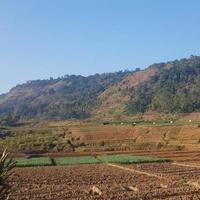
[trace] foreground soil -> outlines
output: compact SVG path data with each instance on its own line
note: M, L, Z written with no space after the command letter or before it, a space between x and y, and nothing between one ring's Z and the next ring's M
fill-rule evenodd
M135 164L127 165L112 164L114 165L104 164L69 166L37 167L33 168L18 168L14 170L10 182L13 187L12 192L9 199L15 200L30 199L41 199L54 200L75 199L79 200L94 199L132 200L137 199L171 199L169 200L183 199L187 200L192 199L200 199L200 162L191 157L197 158L199 152L190 153L184 152L173 155L177 161L170 163ZM92 194L90 191L94 185L103 193L101 194ZM162 153L158 152L158 155L167 157L167 153Z

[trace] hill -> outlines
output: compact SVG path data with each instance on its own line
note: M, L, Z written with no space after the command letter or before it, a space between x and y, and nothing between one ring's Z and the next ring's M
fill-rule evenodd
M19 116L24 119L37 118L59 119L78 118L85 118L90 117L91 110L99 104L98 100L98 96L106 89L112 85L120 81L131 72L127 71L120 71L120 72L100 74L95 75L86 77L82 76L71 75L67 75L63 77L55 79L42 80L28 81L27 83L17 86L12 89L6 94L0 96L0 116L11 116L15 115Z
M30 81L24 84L16 86L6 94L0 96L0 116L18 116L22 119L40 118L47 119L68 119L73 118L80 119L92 117L96 116L101 117L109 116L114 117L120 115L128 115L151 112L170 113L188 113L200 111L200 56L192 56L189 58L162 63L154 64L143 70L137 69L134 71L123 71L112 73L98 74L86 77L73 75L67 75L63 77L54 79Z
M130 100L127 107L127 111L130 113L136 113L141 112L143 113L149 110L155 110L159 112L170 113L178 112L179 113L188 113L195 112L200 110L200 57L192 55L190 59L182 59L178 61L169 62L170 68L163 67L159 69L155 75L151 77L148 81L141 83L137 88L132 88Z
M143 70L138 70L136 69L135 73L130 74L127 76L121 81L113 86L110 87L102 93L99 97L101 104L98 108L97 112L105 117L106 116L115 116L131 114L133 109L131 103L135 94L135 89L140 87L143 83L146 83L150 81L152 77L153 77L161 72L161 71L170 69L173 65L171 61L166 63L160 63L151 65L147 68ZM138 113L140 112L139 110Z
M134 73L130 74L121 81L105 90L101 95L100 93L99 99L101 103L99 107L98 108L97 113L104 116L104 117L107 116L111 115L112 116L116 116L124 112L126 108L127 104L130 100L130 96L133 88L138 86L141 83L150 79L150 77L154 75L156 71L156 68L149 68L145 70L138 70Z

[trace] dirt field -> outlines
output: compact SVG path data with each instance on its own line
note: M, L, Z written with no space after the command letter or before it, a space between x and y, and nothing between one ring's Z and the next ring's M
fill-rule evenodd
M12 193L9 199L17 200L26 199L44 199L53 200L58 199L62 200L67 199L119 199L123 200L144 199L168 199L172 200L181 199L200 199L200 161L195 159L199 156L200 152L166 152L151 152L152 155L162 157L170 157L174 159L173 163L141 164L122 165L116 164L95 164L75 166L53 167L18 168L14 170L14 172L10 180L13 187ZM95 186L103 193L100 195L91 194L90 190ZM143 156L151 153L149 152L143 152ZM142 152L139 152L135 154L141 154Z

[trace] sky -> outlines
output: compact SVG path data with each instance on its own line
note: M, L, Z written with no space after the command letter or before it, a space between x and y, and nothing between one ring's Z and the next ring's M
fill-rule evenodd
M188 57L191 55L200 55L200 28L199 24L200 18L200 0L88 0L0 0L0 93L4 93L16 85L31 80L62 76L66 74L74 74L89 75L97 73L111 72L128 69L133 70L138 67L144 68L153 63L161 62Z

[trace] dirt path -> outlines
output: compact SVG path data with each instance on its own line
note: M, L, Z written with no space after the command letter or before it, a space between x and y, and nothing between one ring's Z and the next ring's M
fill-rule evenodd
M127 168L119 165L107 163L107 165L113 167L121 169L126 171L130 171L131 172L145 175L158 178L159 179L163 179L167 180L167 178L161 176L151 173L138 170Z
M170 182L170 178L163 177L155 174L143 171L127 168L119 165L107 163L107 165L113 167L127 171L140 174L148 176L157 178L161 180L166 180ZM187 185L192 187L196 189L200 189L200 185L199 185L198 181L189 181L188 180ZM200 166L188 165L186 164L172 163L174 165L186 167L193 167L200 168ZM167 185L166 187L168 187Z

